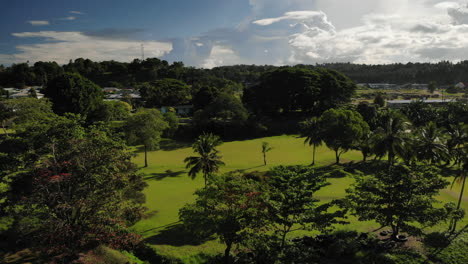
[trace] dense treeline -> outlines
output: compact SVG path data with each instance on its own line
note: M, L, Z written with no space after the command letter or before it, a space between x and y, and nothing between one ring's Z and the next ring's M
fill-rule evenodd
M240 65L216 67L212 69L204 69L186 66L181 62L175 62L171 64L166 61L155 58L149 58L142 61L138 59L128 63L113 61L94 62L88 59L80 58L61 66L54 62L37 62L32 65L25 63L15 64L10 67L0 66L0 86L7 87L21 87L47 84L50 80L64 72L74 72L80 74L101 86L129 87L141 83L154 81L159 79L170 78L181 80L190 85L194 85L201 80L214 79L224 79L249 86L258 82L263 73L276 69L276 66L264 65ZM468 61L463 61L456 63L442 61L438 63L417 63L377 65L370 65L346 63L331 63L311 65L298 65L307 68L315 68L319 67L333 69L341 72L357 83L379 83L384 82L401 84L408 83L428 83L433 81L440 85L448 85L468 80Z

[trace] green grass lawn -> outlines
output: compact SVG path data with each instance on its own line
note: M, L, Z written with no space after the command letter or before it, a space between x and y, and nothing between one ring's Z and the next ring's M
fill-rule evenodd
M154 246L160 254L181 259L188 263L200 261L200 254L213 254L222 252L223 246L216 241L209 241L202 243L193 242L190 238L185 237L178 227L178 211L185 204L194 200L193 192L198 188L203 187L203 179L201 175L194 180L188 178L183 159L193 154L190 144L179 144L163 150L149 152L149 167L141 169L149 186L145 190L147 201L146 205L149 210L148 217L135 225L133 229L144 237L148 243ZM221 172L236 170L255 171L265 171L272 166L283 165L306 165L312 162L312 148L303 144L303 139L292 136L277 136L265 138L241 141L227 142L219 147L222 156L226 166L222 167ZM345 178L329 178L330 185L317 192L316 197L324 201L345 196L345 190L354 180L345 176ZM334 152L323 146L317 149L316 161L317 167L334 163L335 158ZM341 229L352 229L362 231L374 230L379 227L375 222L360 222L351 217L351 224L337 227ZM452 190L444 190L440 196L440 200L457 202L460 187L456 185ZM268 142L274 149L267 154L268 165L264 167L261 151L261 142ZM351 151L342 155L342 162L355 161L361 161L361 152ZM134 160L139 166L143 166L143 153L140 152ZM468 189L467 187L464 208L468 210ZM459 226L467 225L468 221L464 220ZM446 228L445 224L439 228ZM299 232L293 236L302 234Z

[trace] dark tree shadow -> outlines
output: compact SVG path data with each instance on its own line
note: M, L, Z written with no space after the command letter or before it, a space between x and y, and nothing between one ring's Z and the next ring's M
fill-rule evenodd
M182 142L170 139L162 139L159 144L161 150L166 151L170 151L179 149L184 148L191 147L192 145L192 143L186 142Z
M178 177L186 173L184 170L174 172L170 170L168 170L162 173L152 173L148 174L143 178L146 180L157 180L159 181L169 177L175 178L173 177Z
M197 238L187 230L180 222L176 224L170 225L168 226L158 234L145 239L144 242L155 245L169 245L176 246L191 245L195 246L200 245L212 238L208 237L203 239Z

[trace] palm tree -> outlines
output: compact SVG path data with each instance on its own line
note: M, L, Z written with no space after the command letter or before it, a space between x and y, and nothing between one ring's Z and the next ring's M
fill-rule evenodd
M449 153L444 136L445 135L445 131L437 126L434 122L429 122L428 125L420 129L417 137L416 138L416 144L415 148L416 152L416 157L421 161L425 161L431 163L431 164L440 162L447 159L449 157Z
M404 152L405 148L410 147L407 143L408 139L408 131L410 127L410 124L403 115L397 112L393 111L389 111L382 116L383 121L380 127L377 128L374 134L373 139L374 150L378 156L382 156L386 153L388 154L388 158L389 166L393 164L397 155Z
M264 165L267 165L266 157L266 153L272 150L273 148L269 146L269 143L267 142L262 142L262 151L263 155Z
M219 151L214 148L221 144L219 137L214 135L210 133L211 134L204 134L199 136L197 140L192 147L195 153L197 153L201 156L192 156L185 158L186 168L190 168L188 175L193 179L195 179L198 173L202 172L204 177L205 186L206 188L208 177L213 173L218 171L220 166L225 165L225 163L221 161L221 156L219 155Z
M322 139L321 130L319 122L319 120L317 117L313 117L302 122L301 125L301 137L305 137L305 139L304 144L308 144L309 146L313 146L313 155L312 166L315 165L315 161L316 147L321 145L322 143Z
M457 205L456 211L460 211L461 204L463 197L466 181L468 174L468 159L466 158L465 157L461 170L460 174L456 177L452 183L451 189L456 181L460 184L461 182L461 188ZM458 219L454 219L452 223L450 228L452 233L455 232L457 224ZM464 151L467 151L466 147Z
M447 166L450 162L450 158L454 160L454 165L459 165L462 159L465 154L461 147L467 141L468 137L468 126L463 123L457 123L459 124L450 125L448 131L449 138L446 142L447 148L451 157L447 159Z

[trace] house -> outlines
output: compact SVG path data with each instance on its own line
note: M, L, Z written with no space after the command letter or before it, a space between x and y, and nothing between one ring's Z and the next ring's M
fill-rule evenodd
M387 103L387 107L393 109L398 109L402 108L407 105L413 102L419 102L415 100L390 100L385 103ZM439 99L433 99L431 100L421 100L420 102L433 105L442 105L447 104L452 102L456 102L456 100L452 99L443 99L445 100Z
M14 93L10 95L10 98L14 99L21 98L30 97L30 92L29 94L30 89L23 89L18 92ZM36 92L36 98L39 99L43 98L44 96L44 94Z
M114 87L104 87L103 89L102 87L102 92L107 94L112 93L116 93L120 92L121 89Z
M180 105L178 106L162 106L160 110L162 114L169 112L171 108L179 115L185 116L189 115L193 113L193 105Z

